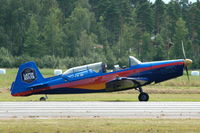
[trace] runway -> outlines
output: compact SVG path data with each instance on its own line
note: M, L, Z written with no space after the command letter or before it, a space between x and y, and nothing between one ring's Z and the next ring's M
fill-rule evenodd
M67 118L200 118L200 102L0 102L0 119L11 118Z

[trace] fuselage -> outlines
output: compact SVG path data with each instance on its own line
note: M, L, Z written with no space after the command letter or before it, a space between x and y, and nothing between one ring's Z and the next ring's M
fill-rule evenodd
M123 69L116 71L106 73L98 72L100 73L95 73L89 72L85 75L80 72L76 73L75 72L73 77L68 75L61 75L44 79L45 85L32 88L29 89L25 91L21 90L22 91L14 91L10 93L14 96L26 96L36 94L67 94L88 93L107 92L106 88L105 90L106 83L116 78L117 77L127 77L142 78L146 78L150 81L145 85L152 83L153 82L157 83L170 79L178 77L183 75L184 63L184 59L179 59L181 60L158 61L154 62L149 62L143 63L136 65L131 66L128 68ZM115 91L120 91L118 90L112 90Z

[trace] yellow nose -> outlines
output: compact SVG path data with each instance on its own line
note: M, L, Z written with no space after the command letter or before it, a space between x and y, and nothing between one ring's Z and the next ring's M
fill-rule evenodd
M184 59L184 65L187 66L191 64L192 64L192 60L190 59Z

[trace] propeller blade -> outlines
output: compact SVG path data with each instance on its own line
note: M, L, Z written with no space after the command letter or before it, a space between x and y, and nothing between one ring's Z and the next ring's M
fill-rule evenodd
M186 65L185 68L188 80L190 80L189 77L188 67Z
M192 60L186 58L186 56L184 46L183 41L181 41L182 45L182 49L185 62L185 68L188 80L191 80L189 78L188 65L191 64L192 64Z
M181 41L182 43L182 48L184 59L186 59L185 49L184 48L183 41Z

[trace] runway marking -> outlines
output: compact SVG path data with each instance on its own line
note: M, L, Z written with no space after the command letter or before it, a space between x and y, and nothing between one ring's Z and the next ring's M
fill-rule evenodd
M78 117L82 118L86 117L94 118L92 117L109 118L196 118L200 119L200 102L0 102L0 119L11 118L69 118Z

